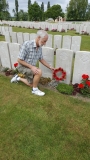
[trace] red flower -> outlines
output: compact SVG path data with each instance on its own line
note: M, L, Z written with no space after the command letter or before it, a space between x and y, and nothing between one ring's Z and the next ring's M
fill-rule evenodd
M90 88L90 81L88 81L90 80L86 81L86 83Z
M83 74L82 77L84 79L88 79L90 77L86 74Z
M18 65L18 63L15 63L14 65L15 69Z
M84 88L84 84L80 83L78 86L78 88L82 88L80 89Z

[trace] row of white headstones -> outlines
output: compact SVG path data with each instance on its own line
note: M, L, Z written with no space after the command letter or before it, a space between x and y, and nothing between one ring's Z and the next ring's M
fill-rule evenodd
M90 77L90 52L86 51L77 51L74 56L74 54L73 50L68 49L60 48L56 50L56 56L55 58L54 52L54 48L48 47L42 47L42 51L44 59L50 64L50 66L57 68L61 67L62 68L66 71L66 80L65 78L64 83L68 84L73 83L71 84L80 83L82 74L88 74ZM15 69L14 67L14 63L16 63L20 48L20 44L16 43L12 43L4 42L1 41L0 44L0 65L4 66L2 67L7 67L11 69ZM51 70L50 70L44 66L39 62L39 68L43 69L42 70L42 76L45 77L50 77L51 79L53 78Z
M49 38L48 37L48 41L47 41L45 46L48 47L54 48L55 51L58 48L70 49L74 51L76 54L76 51L80 51L81 41L81 36L73 36L67 35L61 36L63 35L56 35L48 34ZM2 35L6 36L5 37L5 41L10 43L13 42L11 43L16 43L23 44L23 42L27 40L31 40L36 38L36 33L29 33L17 32L13 32L12 33L11 28L10 26L8 31L4 29L6 29L6 27L2 27Z
M46 30L44 29L48 29L49 31L56 30L60 32L63 30L61 29L65 30L66 33L67 31L72 29L76 30L76 33L83 34L83 32L87 32L90 36L90 22L74 22L76 23L68 22L60 22L56 23L40 22L31 22L25 21L27 22L23 21L0 21L1 26L2 25L6 24L4 25L9 25L7 26L6 26L6 30L8 30L8 26L13 26L20 27L24 28L22 27L29 28L42 29Z

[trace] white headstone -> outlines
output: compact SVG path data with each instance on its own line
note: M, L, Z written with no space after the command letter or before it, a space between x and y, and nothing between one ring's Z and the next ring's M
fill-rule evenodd
M12 34L12 27L9 26L9 31L11 37Z
M45 47L51 47L52 49L52 43L53 35L49 34L48 35L48 39L45 45Z
M61 32L62 28L62 24L58 24L57 29L57 31Z
M71 47L71 36L69 35L64 35L63 37L62 48L66 49L70 49Z
M87 32L87 25L84 25L83 30L85 32Z
M76 51L80 51L81 43L81 36L72 36L72 37L71 50L75 51L73 52L76 53Z
M75 55L75 59L74 66L73 75L72 84L79 83L81 83L82 75L84 74L88 74L90 77L90 52L86 51L77 51Z
M5 35L5 28L6 27L2 26L2 35Z
M5 34L5 41L10 43L11 41L10 35L9 31L6 31Z
M57 48L61 48L62 36L63 35L54 35L54 50L59 49Z
M2 26L0 26L0 35L2 32Z
M12 68L15 69L14 64L15 63L17 62L19 52L20 48L20 44L16 43L9 43L9 48L11 61Z
M1 41L0 44L0 51L1 63L3 67L6 67L11 69L11 63L9 50L8 46L8 42L5 42Z
M29 41L30 39L30 34L28 33L23 33L23 37L24 41Z
M5 30L5 31L9 31L9 27L8 26L4 26Z
M66 78L63 82L67 84L70 84L71 78L72 69L73 55L73 51L72 50L64 49L57 49L56 52L56 63L55 68L59 68L59 67L63 68L66 72Z
M23 32L17 32L17 40L19 44L23 44L24 40L23 39Z
M80 24L76 24L76 33L79 33L80 31Z
M63 24L62 27L62 29L64 29L66 33L67 31L68 25L67 24Z
M11 39L12 39L12 43L17 43L17 33L16 32L12 32Z
M2 65L1 61L1 57L0 60L0 67Z
M30 33L30 40L34 40L36 37L36 33Z
M90 25L88 25L87 28L87 32L90 36Z
M82 34L83 34L84 29L83 31L84 27L84 25L82 24L81 26L80 24L80 28L79 33Z
M41 29L45 30L46 26L45 23L41 23L40 25Z
M43 57L49 64L50 66L54 67L54 49L52 48L46 47L42 47L42 51ZM52 71L46 67L41 63L39 61L39 68L41 68L42 72L42 77L47 77L48 79L48 77L52 79Z

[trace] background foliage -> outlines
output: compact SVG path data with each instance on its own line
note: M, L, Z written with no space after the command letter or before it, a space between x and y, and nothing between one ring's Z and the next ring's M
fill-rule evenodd
M18 21L23 20L28 21L33 20L38 21L36 20L43 21L49 18L53 18L55 20L59 15L67 20L77 21L81 21L90 20L90 3L89 5L88 0L70 0L68 5L67 5L65 13L62 12L62 10L61 6L57 4L57 5L50 6L50 1L47 2L47 9L48 10L44 11L44 2L41 3L41 6L39 6L39 5L36 1L32 4L31 0L28 0L27 7L27 12L21 9L19 11L19 5L18 0L15 0L15 5L12 11L14 13L14 17L11 16L9 12L9 3L5 0L0 0L0 19L7 20L14 20ZM22 16L21 14L22 12Z

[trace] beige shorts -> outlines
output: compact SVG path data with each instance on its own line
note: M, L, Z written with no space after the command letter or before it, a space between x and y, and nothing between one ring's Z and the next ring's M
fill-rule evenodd
M20 65L17 67L17 68L19 72L25 75L25 77L30 84L31 82L32 84L34 75L32 71L32 70L24 66Z

